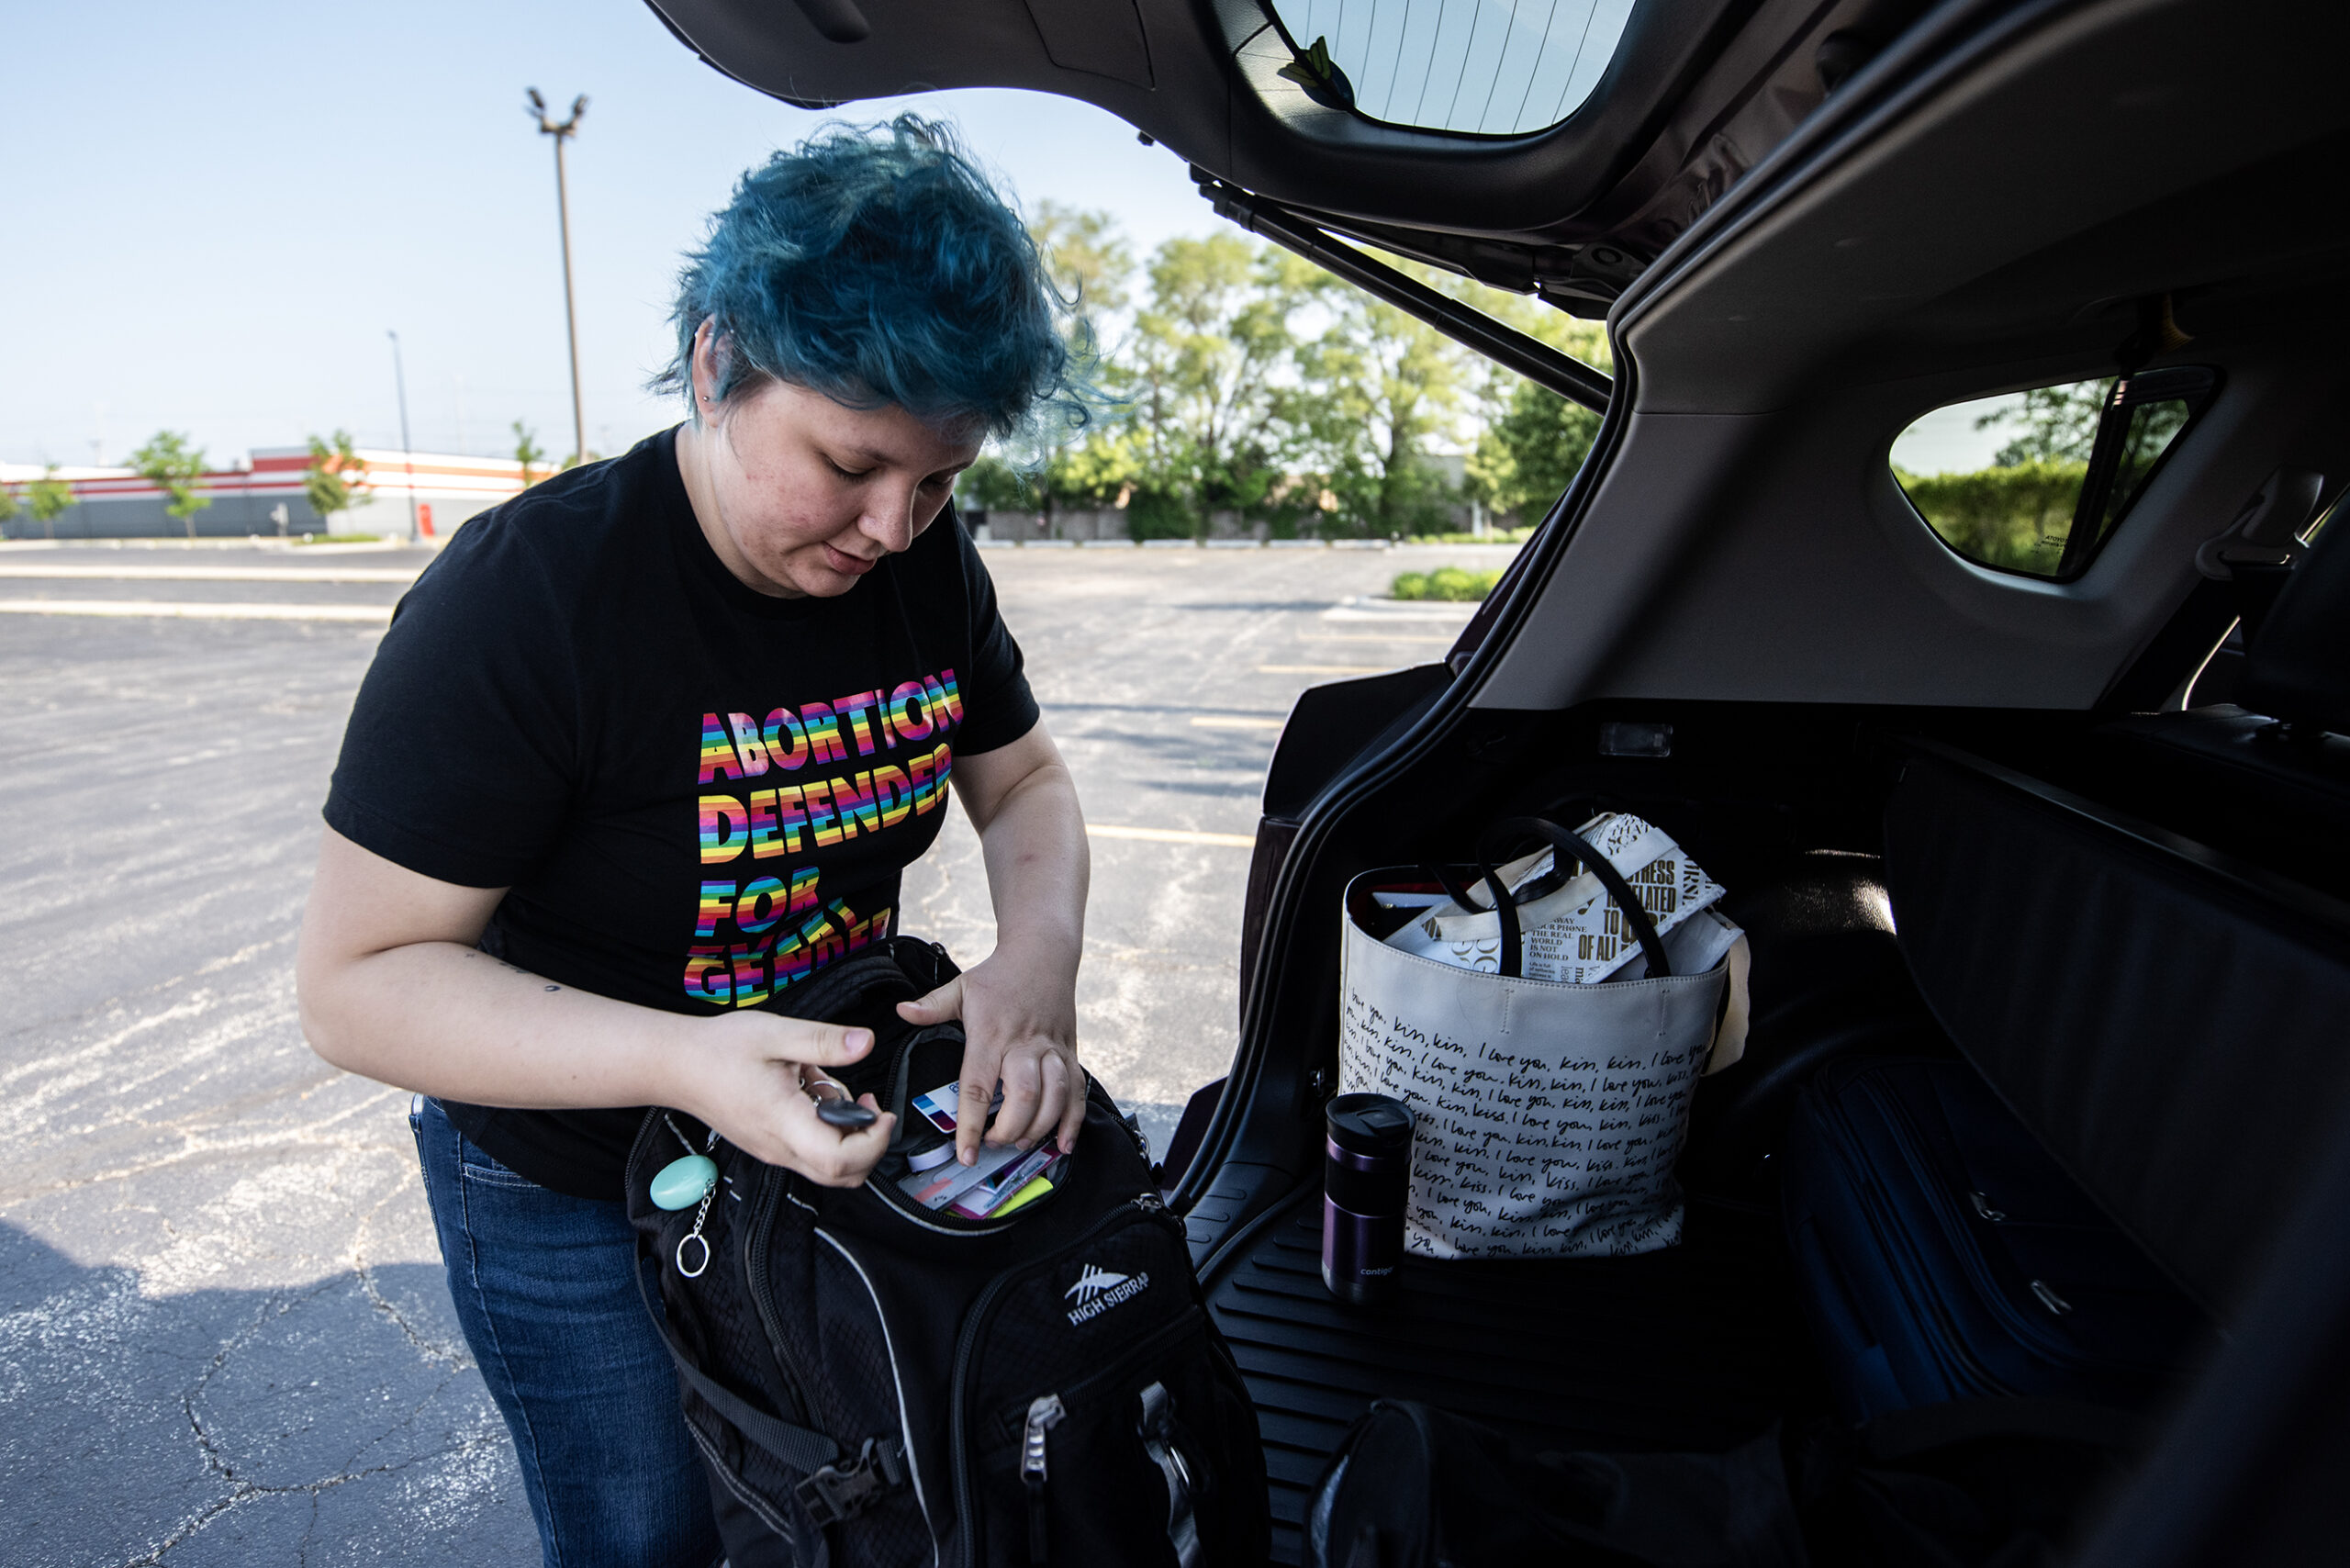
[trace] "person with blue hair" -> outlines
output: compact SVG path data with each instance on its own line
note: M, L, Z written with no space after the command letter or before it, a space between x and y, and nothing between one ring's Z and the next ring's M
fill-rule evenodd
M871 1033L792 1020L767 1005L816 969L894 931L901 871L938 837L948 780L979 836L999 925L991 956L903 1014L966 1027L963 1103L1003 1093L991 1140L1071 1147L1085 1114L1073 1000L1090 865L1075 787L1040 717L983 564L946 503L983 442L1039 420L1081 422L1088 396L1063 328L1068 314L1019 218L940 126L908 116L875 129L830 128L745 175L680 275L675 358L656 382L684 397L688 417L619 458L576 466L470 521L402 600L355 702L324 811L325 833L297 962L301 1020L313 1049L334 1065L408 1089L424 1180L460 1323L510 1431L549 1567L705 1568L719 1553L711 1506L664 1348L639 1299L621 1173L644 1105L682 1109L755 1156L830 1186L862 1182L889 1145L891 1117L846 1133L822 1121L804 1085L871 1049ZM974 1159L982 1118L964 1117L959 1156Z

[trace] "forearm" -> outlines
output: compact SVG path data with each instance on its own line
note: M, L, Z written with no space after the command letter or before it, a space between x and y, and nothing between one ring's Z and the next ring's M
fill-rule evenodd
M1024 1146L1056 1136L1064 1150L1073 1148L1086 1112L1085 1075L1077 1063L1075 990L1090 875L1089 850L1074 784L1040 725L1023 743L981 756L958 786L980 838L997 924L996 950L983 962L921 1001L901 1006L901 1016L924 1024L959 1016L968 1036L958 1086L964 1103L983 1103L999 1085L1003 1092L1002 1110L987 1126L987 1137ZM967 1163L977 1156L982 1128L975 1119L957 1128L957 1150Z
M1066 767L1057 762L1035 769L1009 790L979 833L997 926L998 952L1016 955L1022 964L1074 980L1082 944L1085 908L1090 886L1090 853L1075 787Z
M319 1054L341 1068L409 1090L474 1103L545 1109L676 1103L676 1068L695 1047L693 1020L555 984L455 942L423 941L356 956L314 953L306 943L299 968L300 1012L305 1033Z
M860 1182L886 1148L895 1120L885 1113L865 1129L843 1133L822 1123L805 1089L807 1073L859 1060L873 1047L873 1033L744 1008L703 1017L672 1014L559 985L489 957L473 946L506 890L438 882L375 856L327 829L297 962L301 1024L313 1048L333 1065L395 1085L459 1101L533 1110L667 1105L692 1114L754 1156L834 1186Z

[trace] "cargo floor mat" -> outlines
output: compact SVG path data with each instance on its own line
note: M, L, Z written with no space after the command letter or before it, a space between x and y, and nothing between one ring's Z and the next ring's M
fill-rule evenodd
M1659 1253L1609 1260L1440 1263L1407 1259L1393 1305L1371 1312L1344 1308L1325 1291L1319 1273L1319 1186L1296 1196L1220 1263L1208 1283L1211 1307L1235 1353L1259 1409L1271 1483L1275 1562L1297 1563L1306 1493L1349 1425L1377 1397L1420 1399L1566 1449L1723 1450L1751 1437L1774 1419L1826 1407L1787 1276L1776 1217L1690 1204L1683 1245Z

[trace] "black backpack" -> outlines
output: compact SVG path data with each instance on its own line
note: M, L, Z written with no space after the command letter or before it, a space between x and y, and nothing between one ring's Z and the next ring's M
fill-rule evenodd
M873 1028L877 1048L839 1078L856 1093L870 1092L900 1118L896 1145L861 1188L826 1189L742 1153L683 1114L655 1109L642 1126L627 1167L628 1210L638 1235L640 1280L677 1366L686 1419L711 1473L731 1568L1041 1564L1247 1564L1265 1558L1269 1531L1263 1455L1254 1414L1229 1351L1206 1314L1181 1224L1160 1199L1139 1132L1093 1084L1078 1148L1052 1168L1053 1191L1006 1217L975 1221L922 1208L897 1182L936 1134L907 1107L910 1096L957 1079L964 1043L960 1025L914 1027L893 1011L957 972L942 947L898 936L829 967L777 999L791 1015ZM713 1159L720 1178L700 1204L666 1212L650 1201L652 1178L688 1152Z

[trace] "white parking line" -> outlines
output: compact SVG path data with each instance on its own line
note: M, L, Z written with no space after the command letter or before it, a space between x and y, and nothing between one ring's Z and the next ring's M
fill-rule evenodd
M1408 601L1401 606L1374 606L1354 601L1321 610L1319 620L1336 622L1375 622L1392 624L1415 622L1452 622L1464 624L1479 607L1472 603L1447 603L1426 601Z
M1279 730L1287 722L1284 719L1270 718L1209 716L1192 716L1189 722L1194 727L1219 729Z
M150 581L217 581L354 583L410 583L419 572L396 568L304 566L273 570L254 567L128 564L124 565L48 564L0 560L0 578Z
M1256 844L1253 835L1182 830L1162 829L1089 823L1085 827L1090 837L1160 843L1250 848Z
M131 618L365 622L380 623L388 620L392 606L86 599L0 599L0 613Z
M1451 636L1426 636L1404 633L1298 633L1298 641L1309 643L1349 643L1431 644L1449 646L1459 639Z

